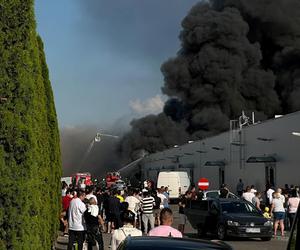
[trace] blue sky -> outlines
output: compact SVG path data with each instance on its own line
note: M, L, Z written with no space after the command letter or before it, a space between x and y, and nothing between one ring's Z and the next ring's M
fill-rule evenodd
M89 0L36 0L36 15L38 31L44 41L46 56L53 88L60 127L86 125L109 126L122 117L129 117L142 115L144 109L145 113L150 112L147 106L151 101L158 101L157 95L161 93L160 89L163 84L163 79L160 69L161 64L169 58L175 56L180 46L178 37L180 30L180 23L189 10L198 1L194 0ZM160 103L154 107L159 109Z

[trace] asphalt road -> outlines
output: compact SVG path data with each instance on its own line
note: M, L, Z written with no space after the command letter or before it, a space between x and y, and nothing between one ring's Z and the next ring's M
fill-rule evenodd
M264 242L266 241L262 241L259 239L240 239L236 238L238 239L231 239L225 243L227 243L233 247L233 249L238 250L282 250L286 249L288 238L280 239L273 239L270 241ZM189 223L187 223L184 237L197 238L196 230L193 229ZM178 213L178 209L176 205L171 205L171 209L173 210L174 216L174 222L173 227L177 229L179 218ZM103 234L104 243L105 249L109 249L110 239L110 235L108 234ZM216 236L212 235L210 235L205 238L207 240L217 240Z

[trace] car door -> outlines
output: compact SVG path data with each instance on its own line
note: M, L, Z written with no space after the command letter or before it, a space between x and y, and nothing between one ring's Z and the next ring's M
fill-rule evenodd
M206 222L210 232L215 232L218 224L219 223L220 211L220 206L218 201L216 200L213 200L209 201L209 214L207 218L207 222Z
M185 213L189 221L193 227L193 228L197 229L200 227L202 228L206 223L205 224L206 219L208 216L208 201L206 200L196 200L194 201L190 201L188 208L185 209Z

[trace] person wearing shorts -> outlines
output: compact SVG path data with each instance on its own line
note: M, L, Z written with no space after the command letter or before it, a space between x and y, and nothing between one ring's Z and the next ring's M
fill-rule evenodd
M183 236L185 227L186 221L186 215L184 213L184 209L186 206L189 199L191 199L192 193L189 191L187 191L180 199L178 204L179 208L179 217L180 221L179 222L178 229L182 234Z
M271 213L271 215L273 211L274 219L274 237L278 236L277 235L278 224L279 226L280 224L281 236L284 237L284 228L285 210L283 200L281 199L281 195L279 192L275 192L274 195L272 202Z

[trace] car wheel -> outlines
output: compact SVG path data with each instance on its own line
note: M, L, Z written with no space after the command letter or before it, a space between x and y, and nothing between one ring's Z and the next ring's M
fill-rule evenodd
M264 241L270 241L271 239L271 237L262 237L261 240Z
M227 239L226 238L226 229L224 225L220 224L221 225L218 225L217 229L217 233L218 239L223 240Z

